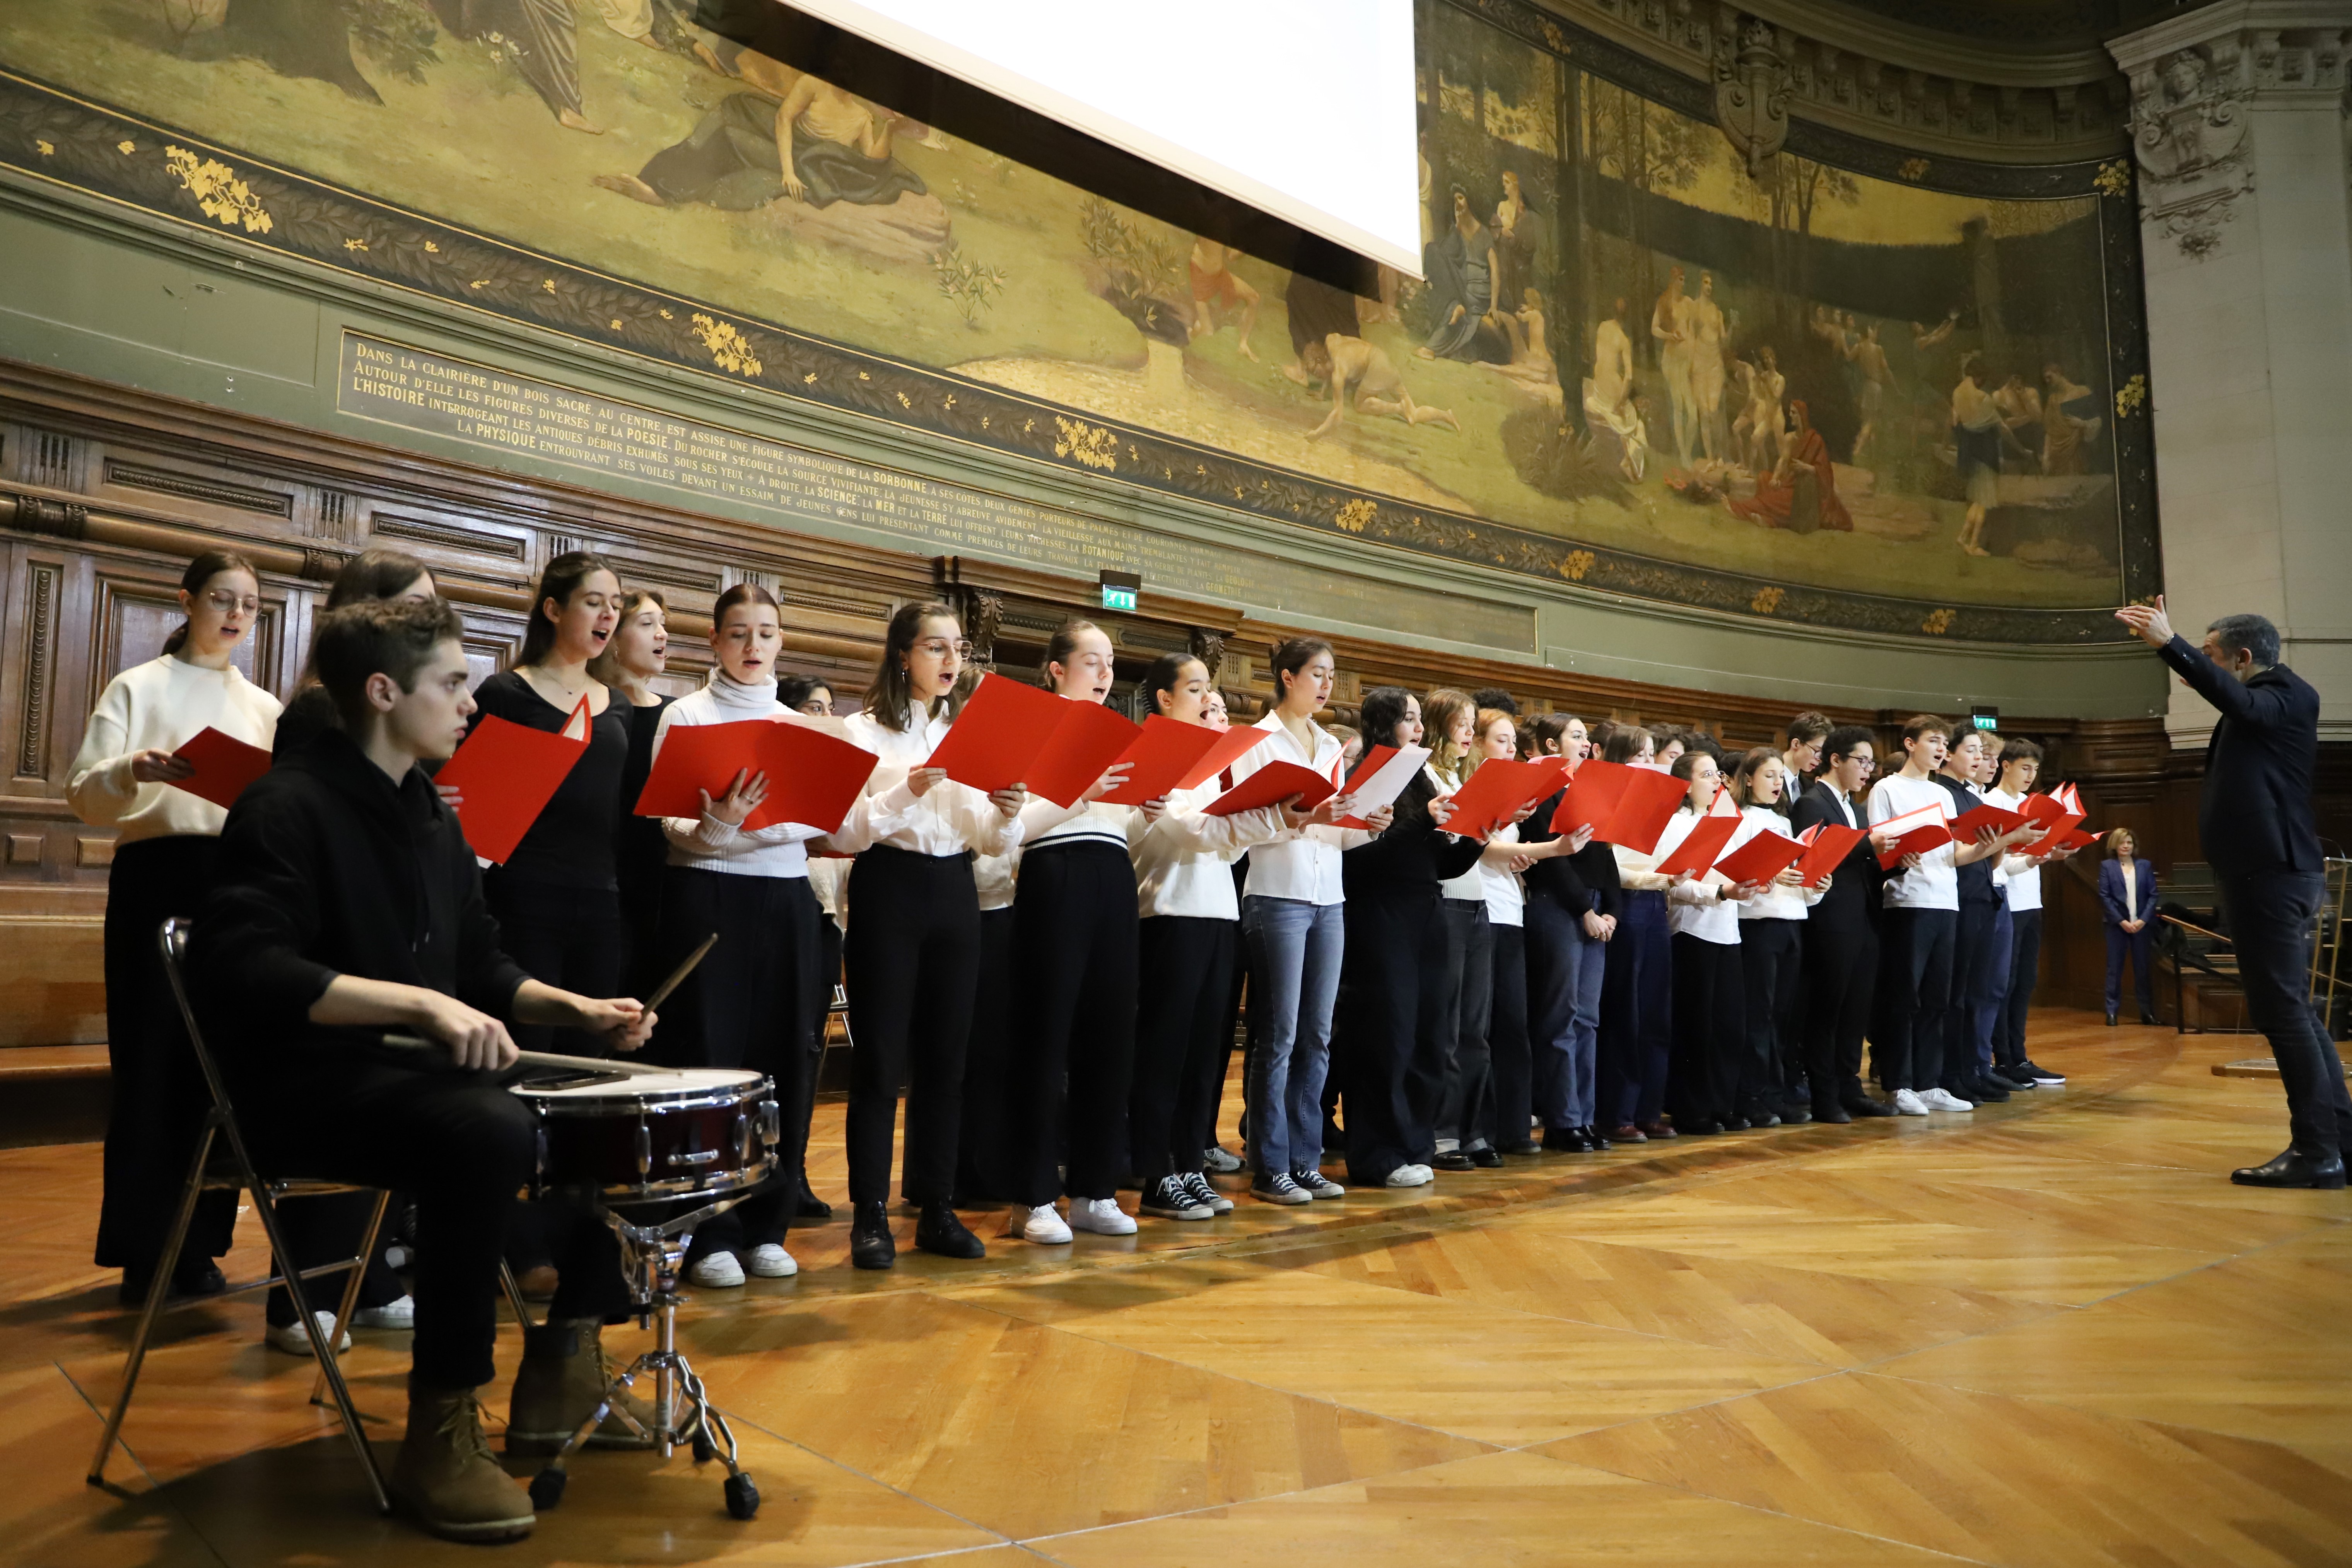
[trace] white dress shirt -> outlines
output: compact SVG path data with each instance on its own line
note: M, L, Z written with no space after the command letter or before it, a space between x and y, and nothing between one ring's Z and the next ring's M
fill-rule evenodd
M1281 812L1273 807L1217 817L1203 812L1224 790L1213 777L1194 789L1171 792L1166 810L1157 822L1147 822L1139 810L1130 813L1128 841L1139 884L1139 914L1143 917L1168 915L1229 920L1240 917L1231 864L1243 854L1285 830Z
M1482 866L1475 862L1469 870L1440 883L1441 896L1444 899L1483 903L1486 897L1486 883ZM1425 764L1423 770L1442 797L1449 799L1457 792L1461 785L1446 775L1440 773L1433 764Z
M1801 921L1807 919L1810 908L1820 900L1823 891L1818 888L1789 887L1770 881L1746 904L1736 905L1739 921L1774 919ZM1777 810L1751 804L1744 809L1742 835L1734 841L1742 843L1767 831L1793 838L1790 821Z
M1018 818L1007 820L984 793L952 780L942 780L917 798L906 783L908 773L923 765L951 727L944 714L929 714L902 732L886 727L869 711L844 720L849 738L881 759L842 825L828 837L832 848L850 854L878 845L939 858L971 852L981 855L1007 855L1021 842Z
M2006 873L2006 897L2009 909L2013 914L2042 910L2041 863L2027 854L2011 854L2004 858L2002 870ZM2013 811L2021 808L2022 797L1995 789L1985 793L1985 799L1990 803Z
M1884 906L1889 908L1958 910L1955 845L1948 842L1920 855L1917 866L1900 872L1884 884ZM1873 827L1925 807L1939 809L1947 823L1956 816L1951 793L1934 779L1912 779L1896 773L1882 777L1872 786L1867 803L1868 822Z
M1483 893L1490 924L1516 927L1523 926L1526 894L1519 874L1488 863L1483 854L1477 869L1483 883ZM1489 845L1519 842L1519 828L1508 823L1490 835Z
M1326 906L1344 902L1340 856L1345 848L1370 841L1369 832L1318 825L1301 830L1282 828L1272 838L1251 848L1244 895L1286 898ZM1315 749L1309 757L1283 725L1278 712L1271 710L1253 727L1266 733L1266 738L1236 760L1229 770L1235 785L1275 760L1306 766L1338 785L1340 781L1341 742L1319 727L1313 727Z

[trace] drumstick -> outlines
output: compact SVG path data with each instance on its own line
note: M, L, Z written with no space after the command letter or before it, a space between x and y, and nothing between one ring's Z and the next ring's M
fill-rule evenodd
M677 1070L654 1064L635 1062L625 1058L595 1059L526 1051L518 1052L515 1066L520 1067L621 1073L628 1076L669 1075ZM399 1051L429 1053L446 1064L450 1060L447 1049L439 1043L409 1034L387 1033L381 1037L383 1045Z
M717 942L719 934L714 931L706 937L677 967L643 1005L646 1011L655 1011L691 973Z

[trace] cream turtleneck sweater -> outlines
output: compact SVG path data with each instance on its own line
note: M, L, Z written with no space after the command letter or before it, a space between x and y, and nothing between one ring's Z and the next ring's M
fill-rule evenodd
M162 783L142 783L131 778L131 758L142 749L175 750L206 727L265 749L271 747L280 705L270 694L248 681L234 667L216 671L168 654L125 670L108 685L91 714L82 744L68 775L67 800L86 824L116 826L120 843L171 835L218 835L227 814L222 808L184 789Z

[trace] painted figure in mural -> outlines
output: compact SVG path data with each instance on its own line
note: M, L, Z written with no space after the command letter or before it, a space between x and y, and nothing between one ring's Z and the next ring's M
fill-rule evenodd
M1282 375L1302 387L1320 383L1322 373L1308 371L1308 362L1328 365L1324 341L1334 334L1349 338L1360 336L1361 319L1369 315L1358 296L1303 273L1293 272L1286 287L1283 300L1295 362L1280 368Z
M1509 361L1500 364L1486 361L1482 368L1507 378L1538 393L1545 401L1558 406L1562 398L1557 365L1549 349L1547 319L1538 289L1528 287L1523 290L1520 308L1501 317L1509 339Z
M1613 463L1628 480L1639 481L1644 473L1649 436L1634 399L1633 348L1628 327L1631 302L1622 296L1615 300L1612 314L1596 328L1593 348L1594 374L1583 382L1583 409L1597 453Z
M1702 272L1698 295L1689 302L1692 408L1700 443L1707 459L1720 459L1729 455L1725 413L1726 365L1724 313L1715 298L1713 275Z
M1990 396L2000 415L2004 453L2014 453L2027 460L2039 462L2043 438L2043 409L2041 395L2016 372L2011 372Z
M1612 314L1596 327L1593 342L1593 374L1585 389L1588 403L1597 398L1603 406L1613 407L1630 392L1633 378L1633 345L1628 329L1629 300L1622 296L1615 300Z
M1193 340L1220 329L1223 318L1238 314L1236 331L1241 356L1255 363L1258 358L1249 341L1261 298L1256 290L1230 269L1229 262L1241 252L1204 235L1194 238L1187 266L1194 310L1189 334Z
M1332 408L1323 423L1309 434L1309 439L1318 439L1337 430L1343 421L1352 383L1354 408L1368 415L1393 415L1410 425L1438 424L1459 433L1461 426L1452 412L1415 404L1386 352L1360 339L1334 333L1321 345L1310 347L1307 369L1328 384Z
M1473 361L1507 358L1504 335L1495 314L1495 283L1499 268L1492 233L1477 219L1463 187L1452 187L1454 226L1427 250L1425 265L1435 307L1436 325L1426 342L1417 351L1420 357Z
M1494 213L1491 226L1496 266L1495 294L1497 300L1507 301L1522 298L1535 280L1537 254L1540 238L1540 222L1527 204L1517 172L1506 170L1501 177L1505 195Z
M2000 410L1982 386L1983 372L1978 357L1972 353L1963 360L1959 379L1951 398L1951 432L1957 469L1967 500L1967 510L1958 543L1965 553L1980 558L1990 554L1980 543L1989 508L1998 500L2002 435Z
M1780 460L1785 418L1781 403L1787 379L1778 367L1776 351L1770 344L1760 345L1756 362L1738 361L1744 405L1732 428L1732 457L1759 475L1770 471Z
M2098 439L2105 419L2095 412L2098 405L2090 389L2074 382L2053 362L2044 369L2042 470L2047 475L2072 475L2085 472L2084 445Z
M1878 336L1878 328L1875 322L1867 325L1846 350L1846 358L1858 379L1857 396L1860 422L1853 444L1853 461L1857 465L1864 465L1866 453L1884 411L1887 389L1892 378L1891 367Z
M1692 301L1685 292L1685 274L1679 266L1671 269L1667 288L1659 298L1652 312L1651 335L1656 341L1659 365L1668 388L1673 438L1679 461L1686 465L1692 459L1695 406L1692 375L1693 359Z
M923 179L894 156L894 134L905 117L867 103L812 75L801 75L778 104L755 92L731 95L705 115L687 139L657 153L634 176L597 175L596 184L655 205L702 202L730 211L750 211L783 196L819 209L836 204L887 205L905 194L927 194Z
M1759 476L1753 499L1728 501L1731 513L1765 527L1807 534L1822 529L1851 533L1853 521L1835 491L1835 465L1823 437L1811 425L1809 405L1800 398L1788 404L1789 425L1780 459L1771 470Z
M575 15L572 0L430 0L434 12L455 37L487 42L504 54L564 128L593 134L602 131L586 118L579 72Z

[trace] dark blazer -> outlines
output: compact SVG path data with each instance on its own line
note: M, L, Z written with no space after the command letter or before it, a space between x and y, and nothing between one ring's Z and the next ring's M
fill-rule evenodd
M2320 698L2314 687L2283 665L2263 669L2242 685L2178 635L2158 651L2159 657L2221 713L2206 753L2198 828L2206 858L2219 876L2227 878L2289 872L2316 873L2324 866L2312 808Z
M2126 907L2125 886L2120 860L2112 857L2099 864L2097 889L2108 925L2118 925L2127 920L2153 921L2158 904L2157 876L2151 861L2135 856L2135 907Z
M1828 890L1809 913L1808 920L1857 927L1868 926L1875 918L1883 877L1867 837L1859 841L1834 871ZM1869 828L1867 811L1863 806L1853 806L1851 825L1845 812L1841 811L1835 789L1826 779L1815 781L1794 803L1791 827L1798 835L1820 824Z

